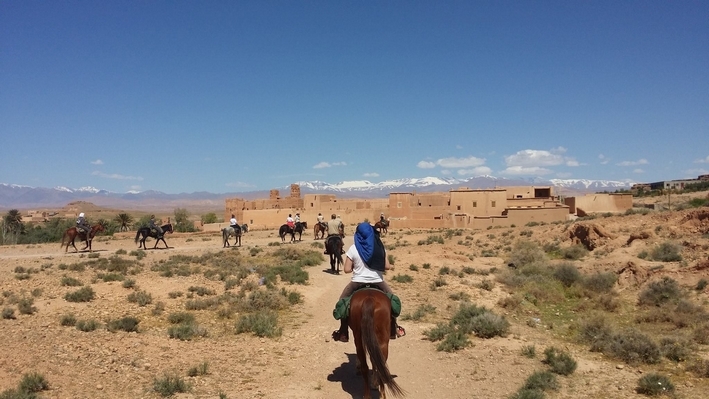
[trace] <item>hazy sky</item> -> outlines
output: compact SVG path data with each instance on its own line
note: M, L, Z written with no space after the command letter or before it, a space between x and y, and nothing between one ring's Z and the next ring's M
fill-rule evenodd
M385 180L429 176L465 178L478 175L647 181L690 177L709 172L709 2L703 1L229 1L51 1L3 0L0 4L0 183L36 186L96 187L118 192L133 190L236 192L278 188L297 181Z

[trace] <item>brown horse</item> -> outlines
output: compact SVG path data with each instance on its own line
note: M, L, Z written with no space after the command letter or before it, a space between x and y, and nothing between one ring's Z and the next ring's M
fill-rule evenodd
M386 389L395 397L404 397L404 392L394 380L387 367L388 347L391 331L391 301L382 291L375 289L360 289L353 294L350 301L349 326L353 334L357 355L357 373L362 375L364 382L364 399L371 399L369 370L367 363L367 353L372 363L372 377L371 386L377 386L381 399L386 399Z
M74 246L75 252L79 252L75 244L75 240L77 237L82 241L86 241L86 246L81 250L83 251L88 248L89 252L93 252L91 247L94 236L99 232L104 231L104 226L100 224L97 224L91 227L88 237L84 231L80 231L75 227L71 227L66 230L62 237L62 240L60 248L65 246L65 241L67 241L66 246L65 253L68 252L69 245Z
M381 222L383 221L379 221L374 224L374 229L379 231L381 233L387 234L389 225L389 222L387 221Z
M314 234L315 240L319 239L320 238L325 238L325 234L327 230L326 224L322 224L318 222L314 226Z

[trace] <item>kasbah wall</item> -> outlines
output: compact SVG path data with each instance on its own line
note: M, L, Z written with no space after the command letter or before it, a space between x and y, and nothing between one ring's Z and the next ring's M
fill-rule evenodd
M471 189L463 187L445 192L430 193L400 192L390 193L389 198L375 199L338 199L335 195L309 194L301 196L299 185L291 184L289 196L281 197L279 190L271 190L268 199L247 200L232 198L226 200L224 220L228 221L233 213L240 224L248 223L250 229L276 229L284 224L289 214L300 213L301 220L307 222L311 230L319 212L328 220L331 214L339 215L345 224L351 228L366 220L373 223L379 220L380 213L384 213L392 228L457 228L484 229L497 226L506 227L513 225L522 226L530 222L549 223L568 220L581 208L584 213L601 212L624 212L632 207L632 194L599 194L565 198L563 204L551 186L525 186L488 189ZM228 222L202 226L206 230L217 230L227 226Z

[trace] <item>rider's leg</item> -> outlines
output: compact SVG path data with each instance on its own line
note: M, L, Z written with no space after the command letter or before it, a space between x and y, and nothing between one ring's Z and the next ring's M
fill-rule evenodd
M340 328L333 333L333 339L338 340L342 342L347 342L349 334L348 333L348 318L347 317L340 319ZM342 292L340 298L341 299L351 296L357 288L362 284L350 281L345 287Z

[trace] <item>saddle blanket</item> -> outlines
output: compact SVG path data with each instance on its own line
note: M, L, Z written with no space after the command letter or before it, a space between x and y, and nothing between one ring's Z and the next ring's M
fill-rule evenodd
M333 317L337 320L344 318L349 316L350 304L351 296L339 300L336 305L333 311ZM392 310L392 316L397 317L401 314L401 302L398 296L394 294L386 294L389 298L391 302Z

